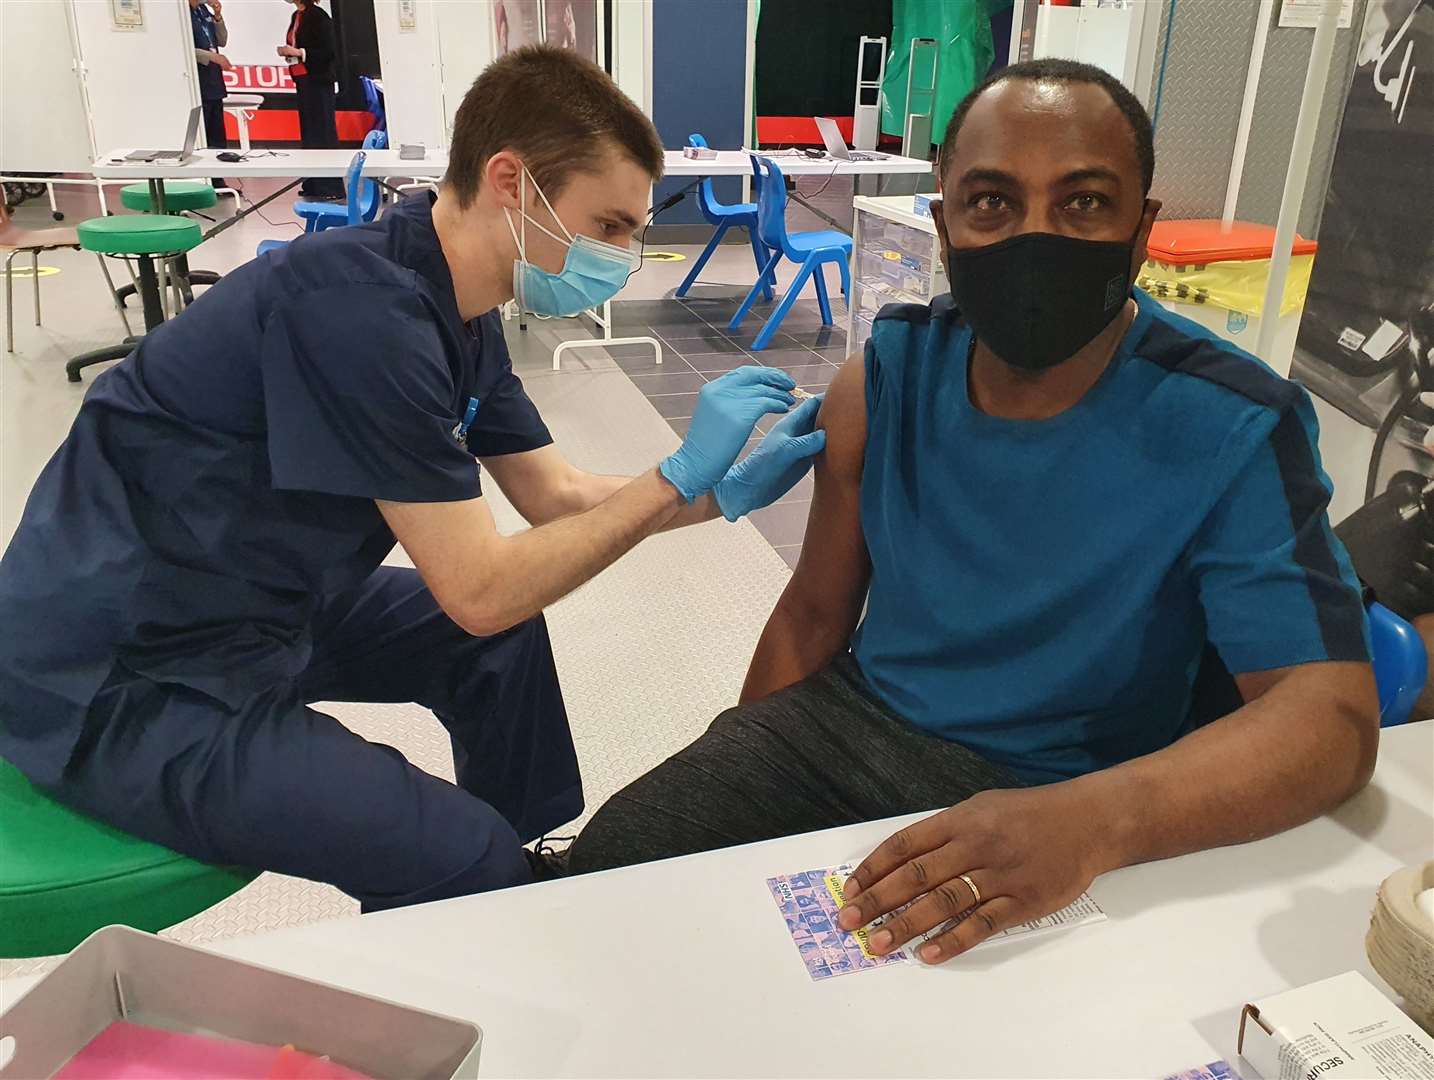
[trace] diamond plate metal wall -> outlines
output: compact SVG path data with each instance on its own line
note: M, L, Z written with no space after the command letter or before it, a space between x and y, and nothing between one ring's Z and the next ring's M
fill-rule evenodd
M1156 133L1157 172L1153 193L1164 200L1163 216L1173 218L1218 217L1222 209L1249 56L1259 8L1258 0L1149 0L1162 4L1160 47L1169 46ZM1239 218L1273 225L1277 219L1313 35L1310 29L1280 29L1276 4L1267 44L1237 211ZM1356 0L1352 28L1337 31L1334 59L1324 97L1299 228L1302 235L1313 237L1317 233L1333 151L1356 53L1358 28L1362 25L1366 0Z

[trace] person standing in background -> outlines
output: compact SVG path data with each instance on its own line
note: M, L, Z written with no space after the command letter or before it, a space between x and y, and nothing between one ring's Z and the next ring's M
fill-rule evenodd
M332 19L318 4L318 0L293 0L296 10L291 19L285 44L278 47L277 54L288 61L290 74L295 84L302 146L306 149L337 149L335 73L336 42ZM309 198L342 200L346 194L340 178L308 178L301 184L300 192Z
M227 147L223 103L226 93L223 72L233 70L234 64L218 50L228 45L228 33L222 12L222 0L189 0L194 45L207 146L211 149L221 150ZM228 186L222 178L212 178L213 185L217 188Z

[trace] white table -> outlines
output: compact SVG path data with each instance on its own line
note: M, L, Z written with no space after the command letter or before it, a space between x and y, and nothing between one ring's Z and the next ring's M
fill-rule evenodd
M763 882L766 877L862 857L906 818L834 830L620 871L221 942L215 951L473 1021L485 1029L482 1071L485 1076L782 1076L1157 1077L1223 1057L1234 1063L1238 1013L1244 1001L1355 968L1383 988L1364 957L1363 939L1378 882L1396 869L1434 854L1434 722L1385 731L1376 776L1370 787L1334 814L1272 839L1120 871L1097 880L1091 891L1110 920L1031 940L994 943L939 969L903 965L811 983Z
M164 213L164 179L207 179L216 175L234 178L291 178L291 182L245 208L241 205L236 213L203 233L206 241L291 190L308 177L345 177L356 150L347 149L325 150L302 149L282 150L250 150L240 162L219 161L220 150L197 149L187 163L124 161L128 149L118 149L101 156L92 165L94 177L108 181L149 181L151 202L157 213ZM447 152L429 149L422 159L401 159L397 149L366 149L362 177L382 180L393 176L442 175L447 169Z
M220 162L216 155L222 151L198 149L186 164L158 162L125 162L123 158L129 149L119 149L103 155L95 161L92 170L95 176L115 180L204 179L221 170L225 175L240 177L344 177L356 150L350 149L318 150L311 149L253 150L248 158L240 162ZM447 151L430 149L422 159L400 159L398 149L370 149L364 151L366 158L361 175L370 178L435 174L440 175L447 170Z
M785 176L826 176L832 174L844 176L928 175L933 167L931 161L892 154L879 160L865 161L845 161L828 156L817 159L784 151L717 150L715 158L700 160L688 159L681 150L664 150L666 177L693 176L751 176L750 153L771 156Z

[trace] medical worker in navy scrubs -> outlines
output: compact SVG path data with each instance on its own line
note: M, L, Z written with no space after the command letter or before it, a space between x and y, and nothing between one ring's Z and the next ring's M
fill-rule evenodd
M520 844L576 816L583 807L579 775L542 611L655 531L724 516L732 520L789 490L821 447L813 400L794 408L793 381L775 368L740 368L703 389L684 445L636 479L586 475L564 460L511 367L495 308L514 297L534 313L571 314L614 295L635 265L629 245L663 165L654 127L597 67L568 51L534 46L500 59L479 77L457 113L445 185L395 206L376 223L308 236L236 270L94 383L67 438L39 478L0 568L0 754L56 799L124 830L207 862L273 870L335 884L373 910L519 884L533 876ZM432 709L452 735L458 786L435 778L307 706L321 700L418 702ZM495 483L534 527L513 537L498 534L483 493ZM734 465L760 417L788 413L752 454ZM418 571L380 565L398 540Z

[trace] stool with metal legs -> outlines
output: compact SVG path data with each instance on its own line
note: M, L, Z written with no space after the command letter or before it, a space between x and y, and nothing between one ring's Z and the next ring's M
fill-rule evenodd
M80 245L76 230L71 228L26 229L14 225L0 198L0 252L8 252L5 262L6 326L6 352L14 352L13 260L22 253L27 252L31 255L32 283L34 298L35 326L41 325L40 289L38 256L40 252L68 248L78 249Z
M204 181L163 180L163 214L177 214L185 211L209 209L217 205L216 189ZM213 285L222 276L213 271L189 269L186 257L180 257L176 262L176 276L180 283L186 303L191 303L193 298L191 289L193 285ZM149 183L130 184L121 189L121 202L127 209L144 213L156 213ZM121 305L136 291L132 286L122 286L116 294Z
M146 330L152 330L166 320L169 299L165 294L171 275L168 264L199 244L203 238L198 224L183 218L166 215L135 214L96 218L80 223L77 230L80 246L99 255L107 280L111 278L103 260L105 256L132 258L138 263L138 290L143 302ZM80 370L91 365L124 358L133 350L136 339L131 337L121 343L82 354L67 361L66 372L70 382L80 382ZM166 276L165 286L161 285L160 272ZM176 307L183 298L176 295Z

